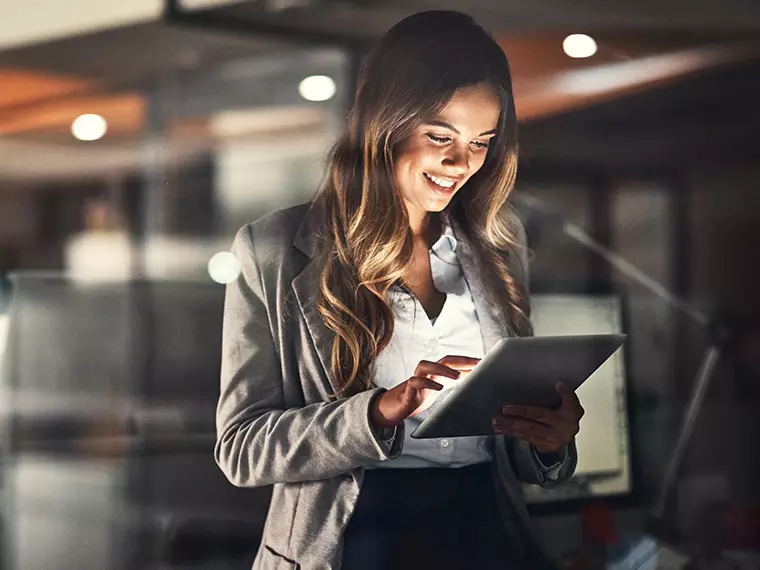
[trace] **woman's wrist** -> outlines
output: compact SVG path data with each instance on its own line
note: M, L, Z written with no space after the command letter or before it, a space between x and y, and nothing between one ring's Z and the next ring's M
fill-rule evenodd
M386 418L381 411L381 404L383 396L388 391L382 390L371 400L369 418L371 426L376 430L387 429L392 429L396 427L396 424Z

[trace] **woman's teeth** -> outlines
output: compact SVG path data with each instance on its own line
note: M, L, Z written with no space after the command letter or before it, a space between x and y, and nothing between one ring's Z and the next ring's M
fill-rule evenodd
M426 177L437 185L445 189L448 189L454 186L455 182L454 181L440 178L427 174L425 174Z

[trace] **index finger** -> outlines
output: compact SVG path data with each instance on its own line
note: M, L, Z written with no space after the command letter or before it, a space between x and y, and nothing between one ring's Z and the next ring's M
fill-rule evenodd
M414 372L414 376L429 376L434 375L456 379L461 375L460 371L452 367L450 367L438 362L424 361L425 360L419 362Z
M557 424L557 412L548 408L538 406L505 404L502 409L502 415L506 416L521 417L549 425Z
M437 361L439 363L456 370L462 370L460 371L470 370L479 363L481 359L466 356L452 355L447 355Z
M560 396L562 402L560 407L565 408L569 407L577 411L582 410L582 407L579 399L575 391L574 391L562 381L556 383L556 389Z

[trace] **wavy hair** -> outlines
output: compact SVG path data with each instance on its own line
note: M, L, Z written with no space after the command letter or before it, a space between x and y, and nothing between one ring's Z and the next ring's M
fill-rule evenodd
M391 28L366 56L360 69L355 97L347 128L330 153L327 178L318 196L326 216L327 239L317 308L327 327L335 333L332 349L332 371L340 388L339 395L359 392L373 387L374 362L393 337L394 316L387 294L393 285L402 283L404 273L412 258L413 240L406 207L394 181L394 160L400 148L421 124L435 117L461 86L489 85L501 103L496 136L491 140L484 164L457 193L445 210L475 250L491 303L500 310L513 335L532 335L529 301L523 283L517 229L506 201L513 187L517 170L517 125L508 60L494 39L468 16L459 12L433 11L412 15Z

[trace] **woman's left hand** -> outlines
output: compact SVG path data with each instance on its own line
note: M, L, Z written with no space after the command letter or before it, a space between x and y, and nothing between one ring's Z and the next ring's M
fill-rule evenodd
M501 435L507 435L521 439L533 445L539 453L555 453L571 442L580 430L580 421L585 412L576 394L562 382L558 382L556 388L561 398L561 406L557 409L552 409L536 406L505 404L502 409L502 416L493 418L494 433Z

